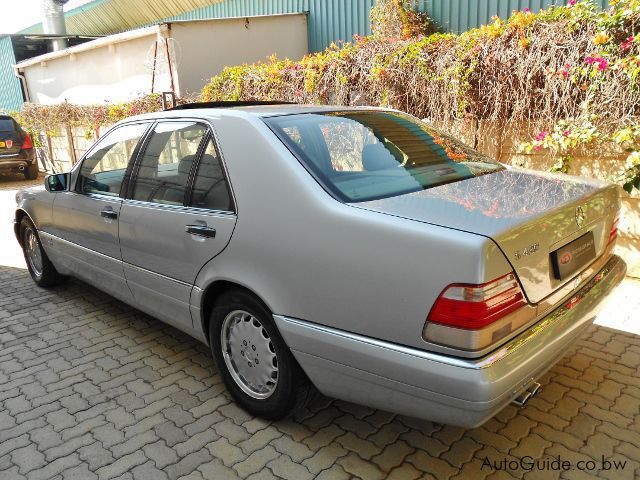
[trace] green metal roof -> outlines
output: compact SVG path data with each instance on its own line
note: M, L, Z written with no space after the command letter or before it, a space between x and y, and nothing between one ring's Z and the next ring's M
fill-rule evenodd
M22 93L20 83L13 70L12 66L16 61L11 36L4 36L0 38L0 110L11 111L19 111L23 103Z
M376 0L94 0L65 13L67 31L72 34L97 35L107 35L167 21L205 19L309 12L309 51L321 51L333 42L349 41L354 34L366 35L370 33L369 13ZM568 0L411 0L415 7L422 11L426 11L438 26L445 31L461 32L490 22L493 14L506 18L515 10L529 8L534 11L556 4L561 5L566 4ZM37 24L22 31L21 33L40 33L43 25ZM601 8L608 7L608 0L593 0Z
M93 0L93 1L75 8L65 13L66 29L68 34L99 35L106 35L120 32L155 23L165 18L177 15L217 3L222 0ZM19 32L26 34L42 33L42 24L38 23Z

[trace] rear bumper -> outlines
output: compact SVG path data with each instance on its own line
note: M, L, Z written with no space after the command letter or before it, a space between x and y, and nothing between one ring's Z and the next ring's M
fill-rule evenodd
M28 150L21 150L19 153L13 154L0 155L0 171L18 171L26 169L29 165L33 163L35 158L32 148Z
M316 387L326 395L378 408L447 424L469 427L480 425L497 413L525 388L541 376L566 354L567 349L594 320L602 305L602 300L623 280L627 266L619 257L613 256L600 271L576 293L580 301L559 306L529 329L485 357L473 360L433 353L406 347L281 316L274 316L277 326L298 361Z

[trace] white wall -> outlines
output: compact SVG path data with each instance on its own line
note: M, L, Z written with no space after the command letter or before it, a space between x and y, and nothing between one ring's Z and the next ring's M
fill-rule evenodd
M149 35L91 49L87 49L70 54L53 58L44 57L44 62L37 62L22 68L28 88L30 100L35 103L48 104L64 102L83 104L126 101L151 91L151 69L147 63L158 34L152 31ZM170 84L168 73L161 73L155 79L156 91L169 90Z
M172 64L175 90L178 95L197 92L227 65L235 65L263 60L274 53L279 57L299 59L308 52L306 14L285 15L179 22L137 30L95 40L70 49L52 53L24 61L17 65L26 78L30 102L45 104L67 102L79 104L90 104L127 101L151 92L154 44L158 44L154 92L171 91L171 85L164 38L168 38L168 45Z
M265 60L268 56L275 53L278 57L298 60L308 53L307 18L306 14L291 14L287 15L180 22L170 24L168 35L174 39L179 76L180 94L199 92L212 76L221 72L224 67Z

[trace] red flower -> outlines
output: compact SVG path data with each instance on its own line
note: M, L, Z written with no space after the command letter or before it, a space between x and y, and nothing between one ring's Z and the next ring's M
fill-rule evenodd
M535 141L544 141L544 140L547 136L550 133L547 131L543 131L539 132L535 139L537 140Z
M590 56L585 59L585 63L589 65L597 65L597 67L599 71L603 71L607 69L608 67L608 61L603 57L596 57Z
M623 41L620 47L622 51L629 51L632 47L632 45L634 41L634 37L633 36L629 36L624 42Z
M568 6L575 6L577 2L577 0L569 0L568 2Z

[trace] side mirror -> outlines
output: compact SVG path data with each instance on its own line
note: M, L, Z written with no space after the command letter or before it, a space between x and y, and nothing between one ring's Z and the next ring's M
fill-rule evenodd
M68 190L70 174L68 173L64 173L58 174L47 175L44 180L45 189L50 192L59 192Z

